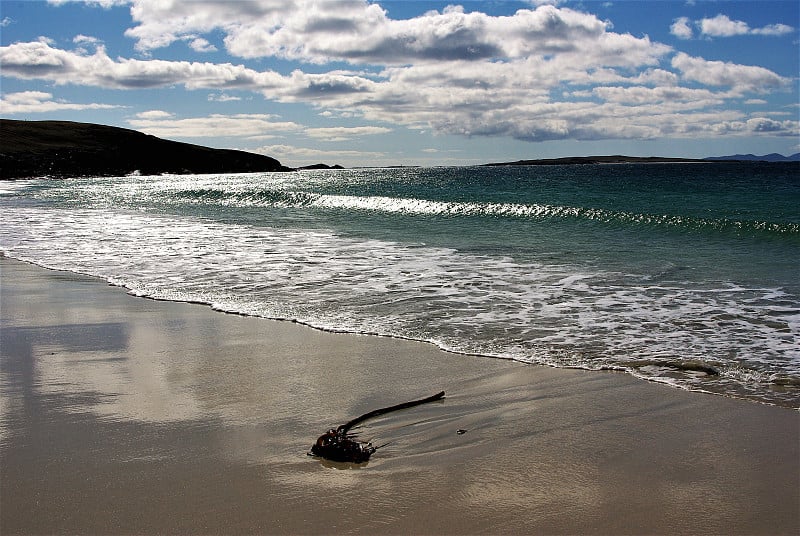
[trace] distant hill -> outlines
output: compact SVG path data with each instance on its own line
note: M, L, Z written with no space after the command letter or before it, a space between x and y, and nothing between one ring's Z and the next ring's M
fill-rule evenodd
M800 153L787 157L776 153L764 156L746 155L737 155L717 157L710 157L701 159L662 157L636 157L621 155L574 157L567 157L547 159L521 160L510 162L503 162L484 164L484 166L522 166L545 165L581 165L604 164L647 163L696 163L750 161L785 162L800 162Z
M489 166L509 166L532 165L578 165L601 164L642 163L681 163L704 162L704 160L698 159L657 157L635 157L620 155L613 155L609 156L566 157L549 159L521 160L512 162L490 163L484 165Z
M143 174L176 173L220 173L289 171L275 158L243 151L216 149L190 144L166 140L128 129L94 124L62 121L21 121L0 119L0 179L44 176L54 177L123 175L139 171Z
M711 160L709 161L725 160L748 161L784 162L800 162L800 153L796 153L787 157L777 153L772 153L761 156L757 156L753 154L739 154L727 156L713 157L709 157L704 160Z

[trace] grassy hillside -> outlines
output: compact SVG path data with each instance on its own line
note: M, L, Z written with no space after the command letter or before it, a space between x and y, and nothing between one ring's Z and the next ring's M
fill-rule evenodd
M61 121L20 121L0 119L0 179L45 176L60 178L74 176L99 176L122 175L137 171L143 174L181 173L267 172L287 170L276 159L242 151L216 149L161 139L128 129L93 124Z

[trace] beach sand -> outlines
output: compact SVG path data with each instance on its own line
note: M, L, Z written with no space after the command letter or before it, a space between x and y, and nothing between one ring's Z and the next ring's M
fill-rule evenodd
M428 344L377 337L326 333L295 324L218 313L205 306L135 298L101 281L0 258L2 323L0 383L0 534L241 534L800 534L800 414L796 411L675 389L618 373L561 370L443 352ZM362 438L389 444L360 466L333 464L305 455L318 434L371 409L433 394L443 389L446 400L377 418L362 427Z

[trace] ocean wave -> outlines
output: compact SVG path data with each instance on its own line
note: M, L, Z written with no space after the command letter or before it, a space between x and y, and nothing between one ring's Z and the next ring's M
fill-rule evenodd
M579 207L545 204L503 203L459 201L444 201L402 197L345 195L274 189L235 190L214 188L199 188L172 192L176 200L200 204L217 204L242 208L251 207L302 208L367 212L391 214L451 217L486 217L537 220L566 219L616 225L633 225L667 227L693 231L711 230L744 234L764 233L788 236L800 236L800 224L718 218L701 218L683 215L635 213L588 207Z

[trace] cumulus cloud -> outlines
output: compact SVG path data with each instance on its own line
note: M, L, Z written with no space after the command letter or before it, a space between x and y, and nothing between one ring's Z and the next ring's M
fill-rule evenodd
M240 65L161 60L111 59L107 54L104 47L99 45L91 55L82 49L71 51L55 48L49 40L42 39L32 42L16 43L0 48L0 62L5 76L14 76L24 79L40 79L49 80L57 84L74 84L119 89L157 88L181 83L189 89L204 88L226 88L237 87L267 89L282 83L283 77L273 71L258 72Z
M189 43L190 48L197 52L212 52L217 51L216 47L204 38L197 37L190 40Z
M749 26L744 22L731 19L725 15L720 14L712 18L705 18L699 21L701 33L711 36L719 36L723 37L746 34L750 32Z
M677 53L672 60L672 66L680 71L685 79L711 86L729 86L738 94L752 91L763 92L786 86L792 82L789 78L782 77L764 67L740 65L728 62L706 60L700 57L693 57L683 53Z
M794 32L795 29L791 26L781 23L768 25L760 28L751 28L745 21L735 20L723 14L719 14L713 17L700 19L691 23L689 18L681 17L675 20L670 28L670 32L677 37L683 39L689 39L693 37L693 25L698 28L701 35L709 37L728 37L744 35L755 35L778 36L784 35Z
M261 25L267 28L278 20L278 16L287 8L294 11L299 9L295 2L287 2L283 0L245 1L210 1L201 3L197 2L164 2L160 0L135 0L131 8L131 15L138 25L128 30L125 35L137 40L136 49L145 51L167 46L174 42L194 35L207 33L217 28L239 31L251 30Z
M137 24L125 34L137 40L137 49L150 51L195 34L219 29L226 33L224 41L229 53L243 58L276 57L315 63L335 61L379 65L402 65L410 63L452 61L480 61L495 58L521 58L533 55L567 53L601 56L610 64L628 63L622 51L637 55L635 60L653 63L668 49L647 39L609 32L609 24L590 14L555 6L549 2L534 9L523 9L510 16L498 17L479 12L465 13L462 8L452 6L440 12L432 11L408 20L393 20L380 5L360 0L340 0L336 2L287 2L276 0L257 2L204 2L202 6L189 2L166 3L148 0L135 1L131 12Z
M710 127L716 134L727 134L750 135L765 134L784 136L796 136L798 126L796 121L789 120L779 121L763 117L757 117L744 120L726 121L721 121L711 124Z
M670 33L681 39L691 39L693 36L693 30L690 24L690 20L686 17L681 17L676 19L670 27Z
M729 100L788 88L791 80L765 68L693 57L642 36L614 32L610 24L593 15L548 3L501 17L452 7L406 20L393 20L378 4L357 0L331 2L239 1L170 2L135 0L130 8L135 25L126 32L143 54L180 41L207 51L211 45L203 36L220 33L227 52L245 58L276 57L301 61L293 72L261 71L240 64L109 57L102 43L95 42L93 51L60 49L46 39L0 47L0 61L4 76L112 89L171 88L179 85L191 90L212 90L209 100L229 101L226 91L258 93L269 101L309 104L324 117L355 117L364 121L463 136L507 136L530 141L565 139L650 139L662 136L691 136L695 133L726 132L784 133L798 131L797 122L760 123L758 130L742 112L724 110ZM210 134L264 138L280 131L303 131L299 126L267 116L213 116L208 118L136 117L133 126L167 137L198 137ZM386 132L386 127L369 126L346 129L309 129L305 134L316 139L341 140ZM690 20L675 19L672 34L689 38L693 32ZM337 62L334 71L314 66L313 73L302 70L304 64ZM90 40L81 38L75 44L87 44Z
M778 36L788 34L794 32L794 27L788 25L782 24L772 24L761 28L754 29L750 32L757 35L761 35Z
M36 91L25 91L23 92L9 93L4 95L0 95L0 113L10 115L32 113L46 113L55 111L101 109L108 109L119 108L119 106L113 105L93 103L73 103L61 100L53 100L53 96L51 93Z

